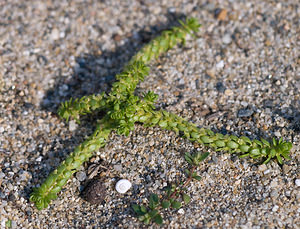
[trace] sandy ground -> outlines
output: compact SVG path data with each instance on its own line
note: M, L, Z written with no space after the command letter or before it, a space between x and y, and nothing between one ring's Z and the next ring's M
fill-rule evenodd
M200 126L225 134L245 135L253 139L278 137L293 142L292 159L281 166L273 162L265 166L256 161L221 152L210 151L211 155L198 170L202 177L201 181L191 183L188 190L192 197L192 202L178 211L164 211L164 228L300 228L300 178L299 174L300 146L300 6L298 1L189 1L177 0L155 1L151 0L127 1L72 1L60 0L39 1L1 0L0 5L0 218L1 228L9 225L13 228L140 228L145 227L136 219L130 204L145 202L152 192L162 194L162 189L170 183L184 179L183 170L187 165L183 158L184 153L207 150L159 128L146 128L138 124L135 129L128 137L112 135L106 147L98 151L67 184L57 199L46 210L38 211L28 199L32 188L39 185L56 166L87 136L93 132L98 115L94 114L83 119L80 125L64 123L56 114L59 103L67 99L110 90L115 74L119 72L137 50L163 30L175 24L177 20L186 17L196 17L202 25L196 39L189 39L185 47L179 45L151 64L151 72L148 78L138 86L138 93L152 90L159 95L157 106L173 112ZM80 193L88 181L89 169L100 164L109 167L110 173L101 168L96 176L105 182L107 195L103 204L92 205L81 198ZM129 179L134 186L125 194L118 194L113 186L121 178Z

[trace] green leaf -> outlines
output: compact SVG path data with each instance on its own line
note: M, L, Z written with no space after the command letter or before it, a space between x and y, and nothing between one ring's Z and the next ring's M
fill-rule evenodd
M227 144L227 145L229 148L234 149L238 148L239 146L236 142L232 141L229 141Z
M151 209L155 209L159 203L159 199L157 194L151 194L149 200L149 206Z
M147 213L147 208L143 205L141 205L140 208L141 212L146 213Z
M177 126L179 130L184 132L186 129L187 128L183 125L179 124Z
M162 120L160 121L159 122L159 126L162 128L166 128L168 124L167 121Z
M271 158L270 154L267 159L263 162L263 164L267 164L271 159Z
M286 151L282 153L282 156L287 160L291 160L290 156L289 158L289 153L291 152L288 151Z
M272 141L274 146L278 145L277 144L277 142L275 138L273 138Z
M199 162L204 160L209 156L209 152L206 152L200 155L202 156L199 158Z
M145 206L142 205L142 206L135 204L133 204L132 207L134 211L138 216L142 216L146 214L147 210L145 207Z
M146 224L149 224L151 219L149 216L149 218L147 217L146 216L143 222Z
M276 153L276 151L273 147L270 151L270 154L268 154L272 157L271 158L275 157Z
M137 212L137 214L141 212L140 207L139 205L135 204L132 205L132 209L133 209L136 214Z
M59 186L55 187L51 190L51 193L58 193L61 189L61 187Z
M210 143L214 141L209 137L207 136L203 136L199 138L203 141L203 143L207 144L205 143Z
M153 210L149 212L149 216L152 218L154 218L154 216L158 214L158 210L156 209Z
M153 220L156 224L161 225L163 223L163 219L161 215L159 214L157 214L153 219Z
M283 164L283 161L280 155L278 154L276 155L277 161L281 164Z
M143 222L146 218L143 214L142 216L140 216L138 217L139 221Z
M241 139L245 142L249 144L252 144L251 140L247 137L246 136L242 136Z
M197 175L192 177L198 181L202 180L201 179L201 177Z
M173 201L172 203L172 207L176 209L178 209L182 206L181 203L182 202L177 201Z
M262 138L261 139L262 143L269 147L270 147L270 143L266 140Z
M263 143L256 139L255 139L252 141L261 147L263 146Z
M190 196L184 193L182 194L184 195L182 195L184 203L187 204L190 202L191 198Z
M256 156L260 155L260 150L257 148L252 149L250 151L250 155L252 156Z
M221 140L217 140L215 143L217 147L224 147L225 146L225 142Z
M246 145L242 145L238 148L242 151L240 152L245 152L243 153L247 152L248 152L248 151L250 147L251 146Z
M12 226L12 220L8 219L5 223L5 227L7 228L11 228Z
M184 157L185 159L189 164L193 164L192 157L190 153L186 152Z
M191 135L192 138L197 139L200 137L199 133L195 132L192 132Z
M187 176L191 175L190 174L190 171L187 169L184 170Z
M171 204L170 201L166 200L164 201L163 201L161 205L162 205L163 208L169 208Z

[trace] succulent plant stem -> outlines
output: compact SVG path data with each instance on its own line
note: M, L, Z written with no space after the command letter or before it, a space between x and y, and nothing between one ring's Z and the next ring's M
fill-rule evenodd
M146 45L131 59L129 63L124 69L124 71L116 76L117 81L113 85L109 94L103 93L96 95L91 95L63 102L59 109L58 114L67 121L72 118L79 122L80 116L101 110L107 113L99 122L93 135L89 137L81 144L52 172L40 187L34 188L29 200L35 202L36 207L40 210L47 207L51 201L57 198L57 195L68 180L78 169L84 162L89 160L93 153L105 145L111 132L115 130L117 134L127 135L133 130L136 122L142 123L146 126L152 126L157 125L163 129L174 131L178 135L182 136L191 141L200 143L217 151L226 151L230 153L236 153L241 157L245 157L249 156L254 159L264 159L264 163L268 162L272 159L276 159L281 165L283 162L283 158L288 160L290 151L292 144L289 142L284 142L282 138L278 140L274 139L270 143L264 139L258 140L252 140L243 136L239 138L233 135L223 135L219 133L215 133L209 129L199 128L195 125L176 115L163 110L157 110L154 104L158 96L152 92L145 93L139 97L134 94L137 84L145 79L149 72L149 68L146 64L179 43L185 43L187 34L192 35L197 32L200 26L196 19L190 17L185 23L180 21L180 26L173 27L171 30L165 31L159 36ZM187 162L196 166L205 158L199 154L194 155L196 156L186 155ZM184 186L188 185L192 178L198 179L191 173ZM161 215L154 215L157 222L161 222ZM178 202L174 202L175 207L179 206ZM151 218L145 218L147 222Z

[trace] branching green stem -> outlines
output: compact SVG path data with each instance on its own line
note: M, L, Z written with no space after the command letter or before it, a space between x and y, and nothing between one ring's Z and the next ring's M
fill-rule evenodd
M290 159L289 155L292 145L290 142L284 142L282 138L277 141L274 137L271 143L264 139L251 141L248 137L243 136L239 138L233 135L224 135L219 133L215 133L209 129L199 128L194 124L187 121L180 117L176 115L163 110L158 111L152 111L151 113L152 115L147 114L148 119L143 122L145 124L150 126L157 125L164 129L170 130L174 131L177 135L182 134L182 136L193 142L195 141L199 143L212 148L216 151L226 151L230 153L236 153L243 157L249 156L255 159L265 159L264 164L275 158L281 165L283 162L282 157L288 160Z
M57 198L57 194L61 189L67 182L70 177L74 174L85 161L88 161L94 151L104 146L108 137L112 130L112 123L108 118L104 118L101 123L99 123L96 130L92 136L91 136L81 144L77 146L73 153L70 154L47 178L42 185L38 188L34 188L33 192L32 192L29 200L35 202L36 206L39 210L46 208L51 201Z
M264 139L259 140L251 140L246 137L240 137L215 133L209 129L199 128L194 124L187 121L176 115L163 110L157 110L154 105L157 95L152 92L144 93L140 98L134 94L137 84L145 78L149 72L149 68L145 65L150 61L179 43L185 43L187 33L188 35L198 31L199 25L196 19L187 19L185 23L181 22L181 26L175 27L168 31L166 31L146 45L136 54L125 68L124 71L116 76L117 81L113 85L109 94L103 93L96 95L85 96L79 99L71 99L63 103L59 109L58 114L68 121L71 117L79 122L80 116L101 110L107 113L104 118L100 120L94 134L77 147L48 177L40 187L34 189L29 199L35 203L36 207L40 210L47 207L52 200L57 198L57 194L81 165L91 157L93 152L104 146L111 132L115 131L119 134L128 135L134 128L134 123L139 122L149 126L157 125L164 129L170 130L190 140L212 148L217 151L226 151L230 153L236 153L243 157L249 156L255 159L264 159L264 163L268 162L272 159L276 159L281 165L283 162L283 158L290 159L289 155L292 144L281 139L277 141L274 138L271 143ZM185 158L192 165L197 166L207 155L196 154L193 156L186 154ZM154 204L151 208L150 218L144 218L145 222L149 221L152 216L157 222L161 222L162 218L156 211ZM192 178L198 179L199 177L192 171L183 188L190 182ZM174 208L178 208L181 204L173 200L172 204ZM151 196L154 198L151 203L157 203L156 196ZM179 194L175 189L174 192L171 196ZM182 198L187 198L185 194ZM143 209L142 214L146 214Z

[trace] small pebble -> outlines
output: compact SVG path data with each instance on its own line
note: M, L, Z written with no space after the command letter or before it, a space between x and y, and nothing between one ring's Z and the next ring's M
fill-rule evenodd
M60 37L60 33L58 29L54 28L51 33L51 39L54 40L58 40Z
M253 110L249 109L240 109L239 111L238 109L238 114L236 115L240 118L243 117L247 117L251 116L254 112Z
M76 178L81 182L85 180L86 178L87 177L85 172L81 171L80 171L76 173Z
M185 214L184 208L183 210L182 208L178 210L178 213L182 215Z
M226 89L226 88L222 82L217 82L216 87L217 91L221 93L224 93Z
M272 209L273 212L276 212L279 208L279 206L275 205Z
M102 179L96 179L91 181L90 181L87 186L83 190L81 195L83 198L84 199L92 204L100 204L104 201L106 194L106 188Z
M278 182L276 180L272 180L270 184L271 189L272 188L276 188L278 186Z
M278 131L277 131L273 134L277 137L281 137L281 133Z
M265 172L263 171L267 170L267 168L266 164L261 164L260 166L259 164L258 170L262 172Z
M242 101L241 104L243 107L247 107L248 105L248 103L244 101Z
M296 179L295 181L295 185L298 187L300 187L300 179Z
M225 44L230 44L232 40L231 37L231 35L229 34L225 34L222 38L222 42Z
M41 156L39 156L36 160L37 162L41 162L43 157Z
M117 170L115 171L121 172L123 168L122 165L118 164L113 166L114 170Z
M71 120L69 123L69 131L73 132L74 131L75 131L78 125L76 124L75 120Z
M233 91L229 89L226 89L224 93L225 93L226 96L230 96L233 95Z
M224 61L222 60L220 61L216 64L216 68L218 69L222 69L225 65Z
M218 20L223 21L226 19L227 15L227 10L223 9L216 9L215 12L215 14Z

